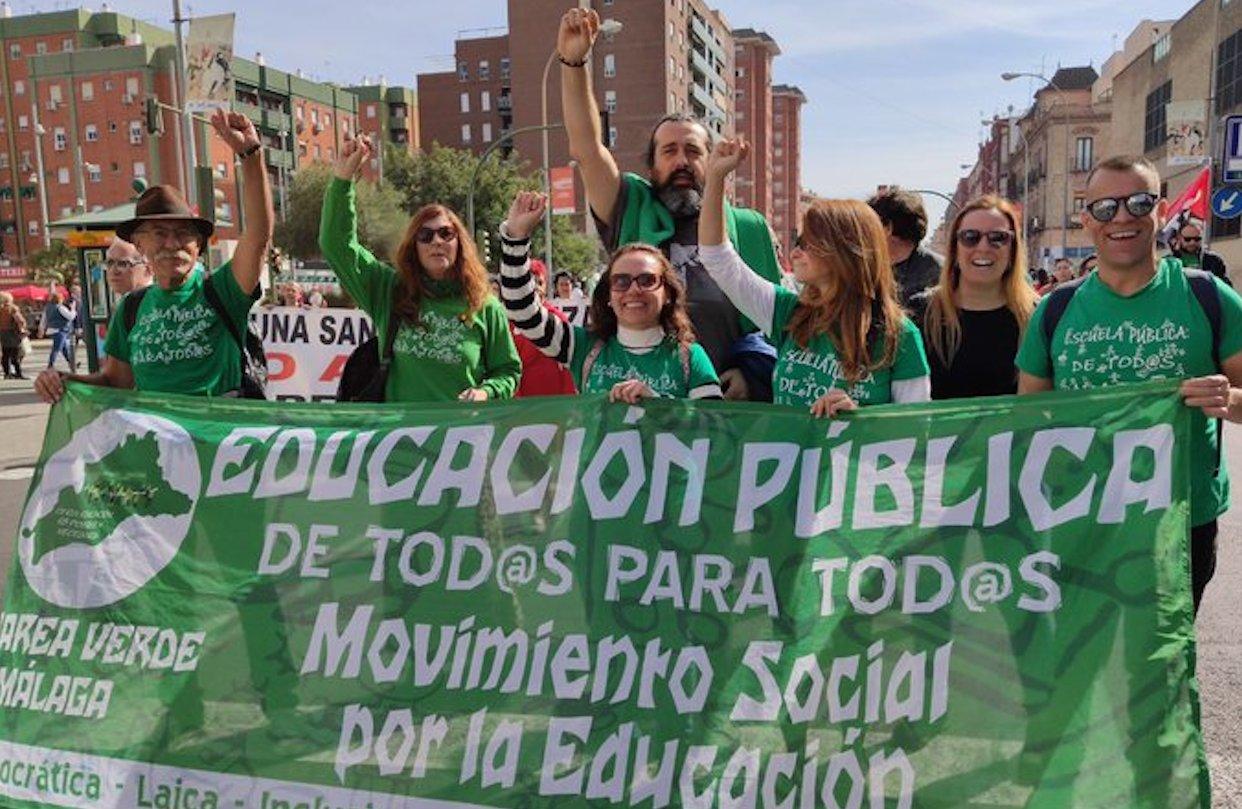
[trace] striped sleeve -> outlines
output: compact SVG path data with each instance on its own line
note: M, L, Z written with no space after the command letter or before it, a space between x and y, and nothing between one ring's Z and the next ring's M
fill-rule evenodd
M500 229L502 252L500 285L503 302L509 319L520 333L529 339L545 355L564 365L568 365L573 354L574 342L573 330L568 323L549 313L539 300L534 281L529 269L529 238L518 240L510 238L503 223Z

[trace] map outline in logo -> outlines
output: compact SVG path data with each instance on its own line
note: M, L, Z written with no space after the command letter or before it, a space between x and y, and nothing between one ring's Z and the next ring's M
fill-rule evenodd
M164 417L124 410L107 410L85 426L74 431L68 443L47 459L25 505L18 533L18 557L29 586L41 598L60 607L84 609L108 606L140 590L175 558L188 533L201 491L202 476L192 436L180 425ZM95 543L71 542L48 552L35 562L35 533L40 521L53 514L64 490L71 487L80 496L86 483L86 465L100 462L131 439L140 440L153 435L158 448L157 471L170 489L185 496L191 502L184 514L129 515L115 525L109 534Z

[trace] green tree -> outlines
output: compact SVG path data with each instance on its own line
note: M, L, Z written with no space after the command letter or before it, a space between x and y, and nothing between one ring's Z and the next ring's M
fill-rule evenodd
M324 194L333 175L331 167L324 163L313 163L301 169L294 176L287 193L288 209L285 221L276 223L275 242L286 254L302 259L320 257L318 238ZM386 260L400 238L407 219L402 209L400 194L390 185L379 186L362 180L357 186L358 240L378 257Z
M49 247L31 254L26 261L29 279L34 283L43 285L53 282L69 286L77 280L77 263L76 252L63 241L55 240Z

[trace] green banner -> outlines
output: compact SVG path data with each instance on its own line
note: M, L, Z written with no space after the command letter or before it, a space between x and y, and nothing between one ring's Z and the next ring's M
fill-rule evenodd
M588 397L410 408L207 400L74 386L51 414L42 456L23 515L0 624L0 795L4 806L296 809L483 806L826 807L1209 806L1199 726L1187 547L1188 413L1170 382L1110 390L867 409L832 422L769 406L658 400L635 408Z

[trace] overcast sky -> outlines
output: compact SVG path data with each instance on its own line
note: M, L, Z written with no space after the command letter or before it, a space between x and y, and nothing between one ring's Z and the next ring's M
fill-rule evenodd
M866 196L881 182L952 193L964 163L973 163L983 134L981 119L1030 105L1032 79L1004 83L999 76L1006 71L1052 74L1059 65L1100 65L1141 19L1176 19L1194 5L1188 0L1170 2L1093 0L777 0L715 0L733 26L766 30L783 49L775 64L775 81L799 86L807 94L803 130L803 184L823 196ZM270 0L242 3L232 0L183 0L189 14L238 13L237 51L246 58L261 50L273 66L347 84L383 73L390 84L413 84L416 73L452 69L453 41L461 30L506 27L506 0L457 0L453 2L354 0L347 2ZM171 14L171 0L113 0L112 9L166 26ZM70 7L71 3L9 2L16 14ZM943 206L927 200L937 218Z

